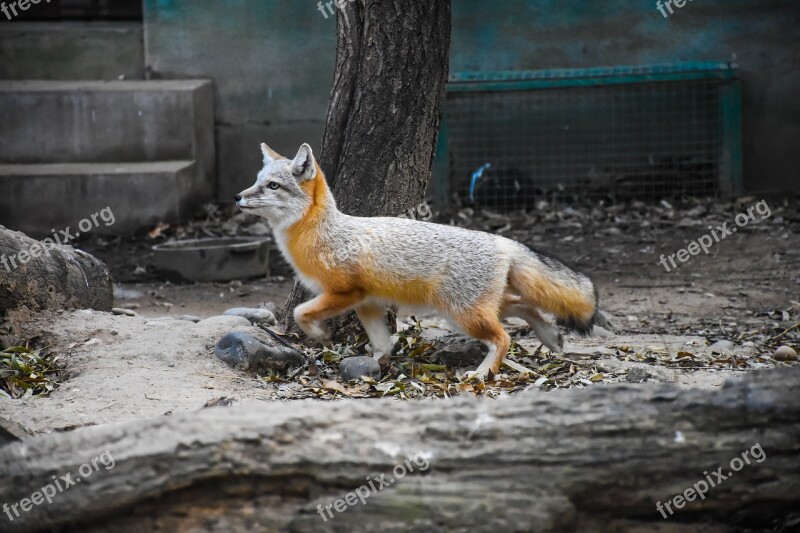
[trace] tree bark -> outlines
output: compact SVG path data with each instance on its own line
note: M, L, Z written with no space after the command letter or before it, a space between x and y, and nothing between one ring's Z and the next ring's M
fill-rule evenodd
M113 303L113 292L111 275L106 265L91 255L68 246L56 245L45 254L45 244L27 237L24 233L12 231L0 226L0 319L16 308L24 307L32 311L88 308L109 311Z
M411 0L361 0L346 3L337 12L337 44L336 65L321 153L319 160L341 210L355 216L398 216L422 202L431 172L449 66L450 28L450 0L419 2ZM282 324L287 331L294 330L293 309L311 296L296 282L282 313Z
M683 389L671 384L595 386L582 390L544 392L532 389L498 401L465 397L433 402L400 402L389 400L294 403L291 409L263 409L266 404L211 408L196 412L41 436L0 447L0 493L9 505L31 496L56 475L80 477L79 468L105 452L113 459L113 469L97 468L85 479L10 522L0 514L5 526L18 530L63 527L68 531L237 530L292 531L653 531L726 531L735 528L778 531L800 507L800 406L794 396L800 384L800 368L783 368L753 373L715 390ZM317 510L383 475L397 480L323 522ZM719 483L665 517L655 508L709 477ZM747 451L748 461L731 474L731 465ZM413 473L394 469L399 465L414 466ZM712 475L720 467L724 482Z

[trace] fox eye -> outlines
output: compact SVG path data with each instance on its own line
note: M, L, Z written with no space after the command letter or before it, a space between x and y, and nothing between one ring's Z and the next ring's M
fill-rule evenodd
M272 190L276 190L280 188L280 185L276 182L270 182L267 186L267 188Z

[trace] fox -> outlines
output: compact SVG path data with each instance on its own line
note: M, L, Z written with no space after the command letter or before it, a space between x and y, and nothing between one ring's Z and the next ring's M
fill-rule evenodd
M388 362L393 346L386 318L387 305L399 305L434 311L466 334L485 343L489 352L470 377L485 378L498 374L512 340L500 321L513 316L525 320L543 345L556 354L563 350L563 339L557 324L583 335L590 335L598 310L597 290L589 277L569 267L556 258L499 235L408 218L351 216L340 211L320 166L308 144L302 145L293 159L286 158L262 143L263 165L254 184L233 198L241 211L264 218L271 228L276 244L302 284L315 295L312 299L295 307L293 318L307 337L324 344L331 338L325 321L353 309L368 335L372 356L380 363ZM545 318L544 313L556 317L556 324Z

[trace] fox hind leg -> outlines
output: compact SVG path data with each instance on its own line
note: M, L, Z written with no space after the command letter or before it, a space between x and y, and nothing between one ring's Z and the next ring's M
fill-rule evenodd
M514 303L509 305L504 306L502 312L503 317L513 316L521 318L527 322L540 341L553 353L561 353L563 349L563 337L557 327L545 320L537 310L531 306L523 303Z
M371 303L366 303L356 307L356 312L358 317L365 329L371 345L373 353L373 357L380 362L387 361L393 347L390 336L388 325L386 321L386 310L381 306Z
M294 318L299 327L310 337L319 342L326 342L330 336L328 328L324 325L324 321L342 313L359 303L364 298L362 293L353 291L345 293L324 293L296 307L294 311Z
M469 335L489 345L489 352L477 369L471 374L483 377L487 376L490 372L495 374L499 373L502 362L508 351L511 342L510 337L501 324L496 311L484 310L473 311L467 316L453 317L459 326Z

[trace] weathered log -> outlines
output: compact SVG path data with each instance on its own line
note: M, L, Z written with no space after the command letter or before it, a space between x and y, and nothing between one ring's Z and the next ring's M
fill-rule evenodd
M33 311L87 308L110 311L113 301L113 290L110 272L104 263L89 254L71 247L56 244L54 240L36 241L19 232L12 231L0 226L0 319L15 308L25 307Z
M683 390L671 384L596 386L583 390L545 392L533 390L496 400L462 397L438 401L358 400L240 405L32 438L0 448L0 495L12 506L68 473L83 480L24 513L1 517L9 529L57 527L78 531L212 530L217 531L609 531L698 531L726 531L734 527L776 530L800 510L800 409L795 392L800 386L800 370L783 368L753 373L718 390ZM664 516L656 508L708 478L719 484ZM363 504L333 503L356 489L365 495ZM747 452L747 463L737 464L732 475L732 461ZM397 480L381 489L380 473ZM96 468L83 466L104 455ZM725 481L713 477L719 467Z

